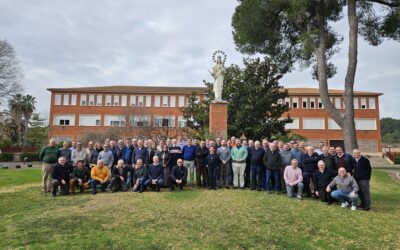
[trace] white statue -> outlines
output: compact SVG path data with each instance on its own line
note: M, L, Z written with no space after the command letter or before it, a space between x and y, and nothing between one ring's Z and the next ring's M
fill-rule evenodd
M215 97L214 102L224 102L222 99L223 83L225 70L224 65L225 59L226 61L226 56L224 52L220 51L216 51L213 56L213 59L216 64L215 65L211 73L214 79L213 90ZM215 60L215 54L220 53L225 56L223 61L221 55L218 55L217 60Z

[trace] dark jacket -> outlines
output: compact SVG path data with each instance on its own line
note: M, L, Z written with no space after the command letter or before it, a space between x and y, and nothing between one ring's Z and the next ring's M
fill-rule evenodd
M123 159L125 164L131 165L132 163L134 149L133 146L129 147L127 147L125 146L123 151L122 152L121 159Z
M187 161L191 161L195 160L196 156L196 146L192 145L191 146L185 145L182 149L182 154L183 160Z
M177 180L182 180L186 181L187 175L187 168L184 166L180 167L176 165L176 166L173 167L171 172L170 177L175 183L176 181Z
M281 157L278 149L273 151L267 150L269 151L266 151L263 157L263 162L267 169L272 170L276 170L280 168L281 164Z
M346 153L343 153L345 154L341 157L344 157L345 168L347 172L348 173L353 174L353 158L350 154ZM337 154L335 157L335 161L337 169L339 168L339 157Z
M90 163L91 164L97 164L97 162L99 154L102 150L102 149L101 147L98 151L98 149L94 149L91 156Z
M180 158L182 158L182 154L181 149L179 146L170 146L169 149L170 157L170 161L169 163L171 167L175 166L177 164L177 160Z
M118 178L118 179L122 176L124 179L125 180L127 179L128 173L129 168L127 167L122 168L122 174L121 174L119 169L118 167L114 167L112 170L112 177Z
M149 167L148 175L148 179L152 180L155 179L159 180L163 179L163 175L164 173L162 165L160 164L154 165L156 164L151 164Z
M317 164L319 160L319 156L318 154L314 152L311 156L308 153L303 155L303 165L302 163L303 168L303 172L314 172L318 171L318 164Z
M82 169L80 169L77 167L74 168L73 172L73 176L75 180L81 179L83 182L87 182L90 178L90 173L87 167L84 166Z
M326 167L323 173L322 173L319 171L316 172L315 177L315 186L316 186L318 190L325 189L330 183L337 175L337 171L336 173L334 170L327 168Z
M142 159L144 167L148 165L148 161L149 155L146 147L142 146L142 148L136 147L134 149L133 162L135 165L138 159Z
M156 156L160 157L159 151L157 149L155 150L151 150L149 156L149 164L153 164L153 157Z
M65 180L68 183L70 179L70 172L66 165L62 166L58 163L57 162L55 166L53 169L51 174L53 179L56 180L60 181L61 184L61 180Z
M61 148L57 150L57 160L60 157L65 157L66 161L67 162L71 162L71 150L69 148L65 149L63 148Z
M261 147L257 149L253 148L250 149L250 164L253 165L260 166L260 167L264 165L263 161L265 152Z
M215 153L213 154L208 154L206 157L206 164L210 169L210 167L214 167L214 168L218 167L220 160L219 162L219 158L217 154Z
M372 172L370 161L366 157L362 156L361 157L358 162L354 159L353 160L353 165L354 177L357 181L362 180L370 180L371 176L371 170Z
M327 155L321 154L320 156L319 154L318 160L320 160L324 161L326 170L327 169L330 169L337 172L337 167L335 162L335 158L332 155L328 154Z
M147 167L143 166L142 167L134 170L133 179L133 183L135 184L137 180L143 177L146 179L147 179L148 174Z
M160 152L159 156L160 158L160 162L163 167L165 167L163 166L169 167L170 155L168 151L164 152Z
M209 153L208 148L204 146L202 149L199 145L196 150L196 154L197 164L200 166L205 166L206 164L206 158Z

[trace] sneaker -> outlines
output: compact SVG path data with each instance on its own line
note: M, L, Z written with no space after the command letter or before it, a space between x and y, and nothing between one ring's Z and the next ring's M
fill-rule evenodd
M97 191L95 191L94 190L93 195L96 195L97 193Z
M297 199L299 200L303 200L302 199L301 195L297 195Z
M350 204L346 201L347 202L343 202L340 207L343 208L350 206L348 205Z
M351 208L351 210L355 211L356 210L356 206L352 205Z

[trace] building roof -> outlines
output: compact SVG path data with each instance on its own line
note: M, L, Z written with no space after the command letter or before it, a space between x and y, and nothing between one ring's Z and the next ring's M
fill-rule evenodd
M64 92L105 93L140 93L147 94L145 93L176 94L191 94L192 92L196 92L200 94L205 94L207 89L206 87L183 87L171 86L173 87L165 86L140 86L120 85L118 86L109 86L87 87L60 88L49 88L46 90L53 92ZM319 95L319 88L285 88L288 92L289 95ZM378 96L383 95L382 93L362 91L354 91L354 94L358 96ZM344 91L339 89L329 89L330 95L343 95Z
M319 88L284 88L287 90L289 95L319 95ZM373 92L361 91L354 91L354 95L361 96L379 96L384 94L382 93ZM330 95L343 95L344 91L345 90L337 89L329 89L328 91Z
M200 94L206 92L207 88L205 87L181 87L173 86L175 87L159 86L138 86L120 85L118 86L109 86L87 87L60 88L48 88L47 90L51 92L77 92L82 93L80 92L93 93L144 93L142 94L148 93L177 94L191 94L192 92L196 92Z

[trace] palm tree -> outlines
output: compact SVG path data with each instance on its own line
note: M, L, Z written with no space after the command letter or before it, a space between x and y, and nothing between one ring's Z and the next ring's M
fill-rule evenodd
M9 99L8 104L9 112L8 110L9 115L13 118L16 124L17 132L17 144L20 145L21 143L21 122L23 111L23 96L20 94L15 94L17 95L13 95L11 99Z
M27 144L28 131L29 127L29 123L31 119L33 113L35 109L35 106L36 102L35 97L34 97L30 95L27 95L22 97L22 113L24 120L24 129L23 146L26 146Z

